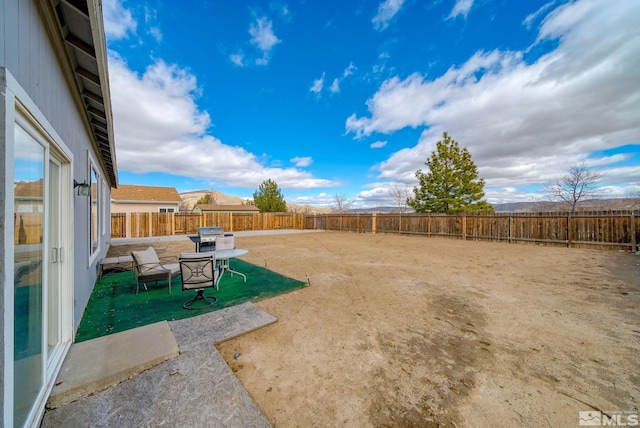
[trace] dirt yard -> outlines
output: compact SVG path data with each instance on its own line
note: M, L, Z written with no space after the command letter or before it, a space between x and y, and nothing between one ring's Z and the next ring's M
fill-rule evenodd
M579 411L599 410L613 416L617 413L639 413L640 400L640 255L625 252L466 241L426 237L323 232L279 235L236 236L236 246L250 250L243 259L300 280L311 279L309 287L256 304L279 319L277 323L218 346L221 354L274 426L425 427L500 427L505 426L578 427ZM163 256L194 250L189 240L153 244ZM148 247L149 243L127 246L125 250Z
M257 304L280 320L275 324L218 346L222 355L271 422L277 427L302 426L390 426L417 427L578 426L578 411L637 412L640 405L640 256L625 252L479 242L412 236L323 233L236 237L238 247L250 249L245 260L301 280L311 279L311 286Z

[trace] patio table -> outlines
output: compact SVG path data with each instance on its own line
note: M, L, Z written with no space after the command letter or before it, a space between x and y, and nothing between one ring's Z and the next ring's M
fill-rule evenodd
M226 250L219 250L214 252L216 260L220 262L222 270L218 278L218 283L226 270L232 275L237 274L244 278L244 282L246 282L246 275L230 268L229 263L230 259L244 255L248 253L248 249L230 249Z

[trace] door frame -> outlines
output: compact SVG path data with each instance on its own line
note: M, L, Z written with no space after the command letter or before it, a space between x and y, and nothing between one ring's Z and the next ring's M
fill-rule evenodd
M38 425L44 413L46 402L53 388L55 380L73 341L74 260L73 243L73 226L74 222L72 174L74 161L72 152L26 92L8 70L0 68L0 78L5 77L4 95L0 99L4 104L0 107L0 125L4 124L4 172L5 215L6 218L13 218L14 208L14 193L13 189L14 173L13 165L15 161L13 148L15 127L20 126L45 147L45 216L49 209L48 180L49 174L49 159L54 158L60 163L60 245L66 248L65 261L60 270L60 345L53 350L51 359L47 354L47 305L43 305L43 331L42 348L45 355L42 361L43 385L26 421L26 426ZM2 355L3 398L0 425L13 426L14 392L14 313L13 309L15 297L13 283L14 245L13 226L5 223L3 232L5 236L3 265L5 269L3 297L5 321L3 324L4 336ZM48 218L44 218L43 246L48 249L48 237L49 229ZM48 264L44 264L43 278L48 278Z
M71 207L71 200L74 193L67 190L72 189L71 178L71 162L54 147L50 147L48 161L58 163L59 171L59 184L58 204L59 208L58 219L59 246L58 261L58 273L57 278L59 289L58 304L59 317L58 322L59 337L58 344L49 352L46 337L43 349L47 349L47 357L45 361L45 383L53 383L72 341L73 329L73 278L72 221L73 211ZM51 213L52 203L49 198L51 193L50 187L46 192L48 197L45 201L45 212ZM49 305L46 305L44 316L46 330L48 334ZM47 286L43 293L48 293L51 284L47 280ZM47 238L51 238L52 230L46 230ZM46 171L48 176L50 171Z

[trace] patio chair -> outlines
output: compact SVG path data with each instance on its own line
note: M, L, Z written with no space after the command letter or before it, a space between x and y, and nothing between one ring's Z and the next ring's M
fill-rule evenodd
M166 263L170 260L175 260L175 257L159 259L157 254L154 248L151 246L146 249L141 251L133 251L131 255L133 259L134 271L136 278L136 294L138 294L140 282L147 291L147 283L152 281L156 283L163 280L167 280L169 287L169 294L171 294L171 285L172 279L179 275L180 269L178 263Z
M216 303L218 299L213 296L209 296L205 295L204 289L216 287L219 274L219 270L216 266L215 254L211 252L205 253L182 253L179 259L180 271L182 282L182 290L196 290L196 296L186 302L182 305L185 310L201 309L212 305ZM199 299L205 300L206 304L202 306L192 307L190 306Z

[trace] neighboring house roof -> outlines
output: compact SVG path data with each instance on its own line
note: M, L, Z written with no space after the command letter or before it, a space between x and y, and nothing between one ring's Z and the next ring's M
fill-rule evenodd
M205 211L220 212L226 212L230 211L235 212L260 212L259 208L253 205L229 205L207 204L197 204L194 208L195 210L196 206L200 211L207 212Z
M62 65L78 107L84 111L85 123L89 129L92 142L107 174L107 181L111 187L118 187L118 178L107 63L106 46L101 1L63 0L58 2L52 1L39 2L46 10L44 18L52 34L56 52L62 53Z
M15 183L14 188L14 193L16 198L20 197L25 198L34 197L38 198L42 198L44 185L43 179L40 179L36 181L28 182L22 181Z
M111 201L114 203L164 203L179 204L183 201L174 187L143 186L135 185L120 185L119 187L111 190Z

